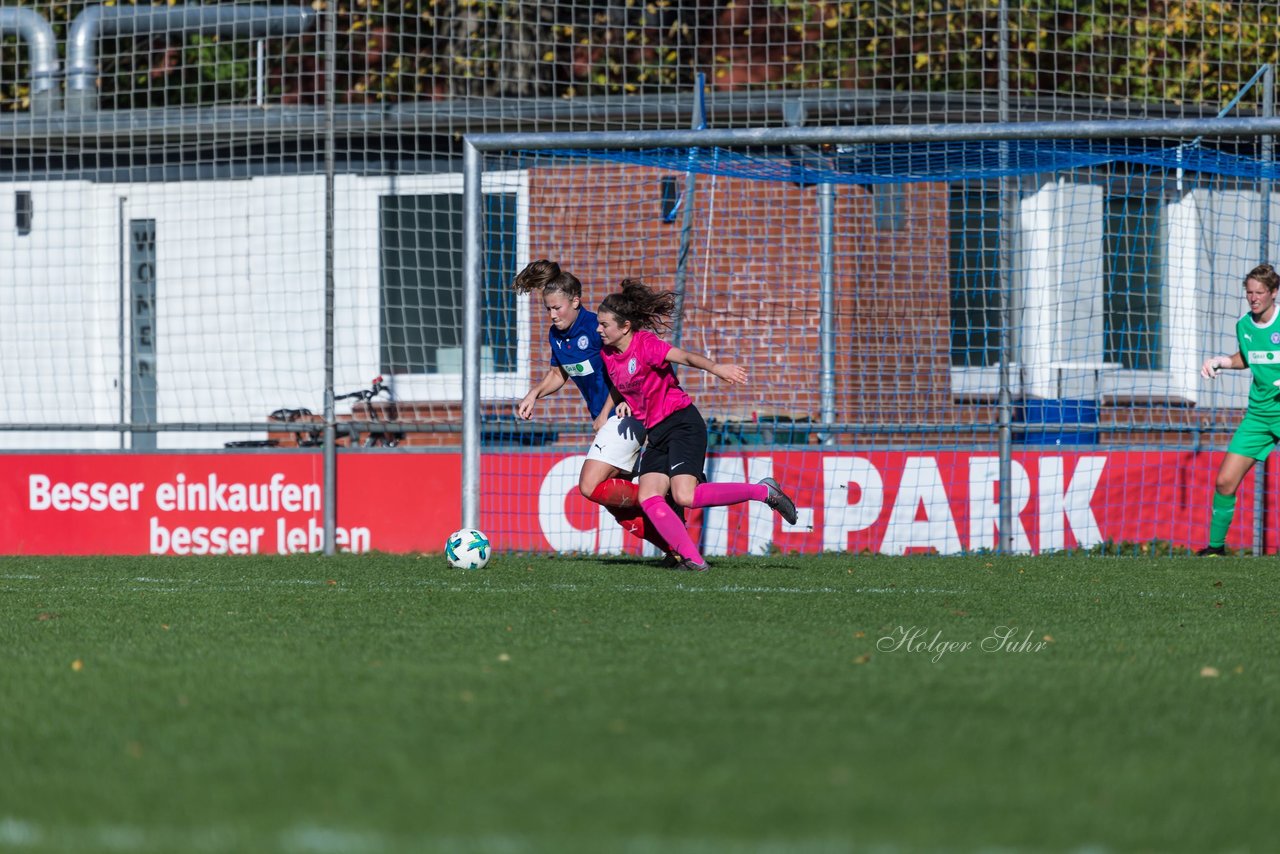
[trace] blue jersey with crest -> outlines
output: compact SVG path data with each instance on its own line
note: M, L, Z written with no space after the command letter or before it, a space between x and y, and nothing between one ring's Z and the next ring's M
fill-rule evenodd
M609 389L607 375L600 352L602 344L598 331L598 320L596 314L581 308L574 322L568 330L562 332L552 325L549 331L549 341L552 355L551 365L561 367L582 393L593 420L609 402Z

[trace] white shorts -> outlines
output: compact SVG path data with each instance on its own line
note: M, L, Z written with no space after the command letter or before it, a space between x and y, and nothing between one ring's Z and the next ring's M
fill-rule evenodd
M644 424L634 417L620 418L615 414L611 416L604 426L597 433L587 454L587 460L597 460L610 464L626 474L635 471L645 437Z

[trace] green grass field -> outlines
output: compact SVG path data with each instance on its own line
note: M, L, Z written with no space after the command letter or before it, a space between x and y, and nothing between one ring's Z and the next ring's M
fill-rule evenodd
M706 576L662 570L644 561L502 556L478 573L448 569L441 557L8 559L0 560L0 850L30 852L414 852L1271 851L1280 830L1280 566L1274 559L783 556L718 560Z

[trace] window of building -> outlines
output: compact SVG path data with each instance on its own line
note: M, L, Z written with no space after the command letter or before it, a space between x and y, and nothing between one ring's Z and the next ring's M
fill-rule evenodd
M1000 259L999 235L1000 217L999 194L995 189L973 184L957 184L951 189L949 210L950 232L950 271L951 365L963 368L994 366L1000 361Z
M1166 357L1163 298L1163 262L1160 203L1157 199L1128 196L1113 196L1106 199L1104 214L1104 362L1117 363L1125 370L1162 370L1166 368Z
M407 195L382 195L379 200L381 335L379 356L382 372L389 375L418 374L460 374L463 340L463 197L461 193L444 192ZM517 194L495 192L483 194L485 243L482 264L482 371L501 373L515 371L517 362L516 296L509 283L517 271Z

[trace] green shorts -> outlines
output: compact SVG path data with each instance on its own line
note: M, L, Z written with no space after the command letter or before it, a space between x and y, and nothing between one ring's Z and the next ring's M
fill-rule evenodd
M1258 416L1246 410L1242 420L1233 435L1227 450L1231 453L1252 458L1257 461L1265 460L1271 451L1280 441L1280 418Z

